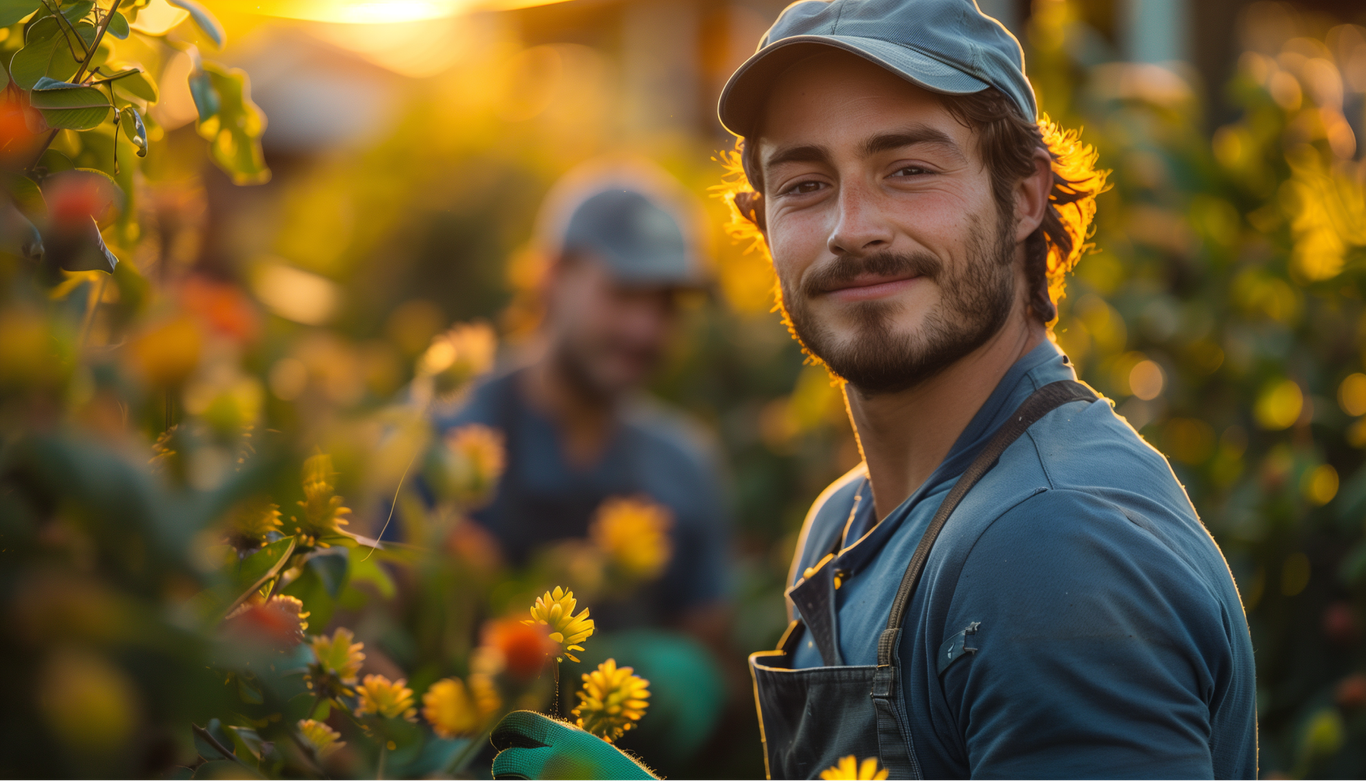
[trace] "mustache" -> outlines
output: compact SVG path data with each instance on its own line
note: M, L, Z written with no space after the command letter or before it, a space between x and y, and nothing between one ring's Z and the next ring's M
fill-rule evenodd
M889 251L857 258L845 255L837 256L834 262L808 273L799 287L804 295L810 297L848 286L862 276L888 277L893 276L920 276L934 278L941 272L942 265L939 259L928 253L897 254Z

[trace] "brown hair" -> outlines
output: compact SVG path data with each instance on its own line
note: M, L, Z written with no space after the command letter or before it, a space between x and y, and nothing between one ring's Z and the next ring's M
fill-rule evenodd
M1033 153L1037 148L1047 151L1052 159L1053 182L1044 219L1039 228L1025 240L1025 270L1030 286L1030 307L1038 318L1050 326L1057 318L1056 302L1064 295L1065 275L1089 249L1097 195L1106 190L1109 171L1096 168L1097 156L1094 148L1081 142L1077 131L1064 130L1045 116L1035 124L1024 119L1010 99L993 87L981 92L944 99L944 107L962 124L977 131L979 153L992 178L993 193L999 210L1006 215L1014 208L1014 186L1034 171ZM764 236L763 182L756 147L739 138L734 152L721 152L720 161L727 171L724 180L713 189L731 205L732 218L727 230L733 237L766 251Z

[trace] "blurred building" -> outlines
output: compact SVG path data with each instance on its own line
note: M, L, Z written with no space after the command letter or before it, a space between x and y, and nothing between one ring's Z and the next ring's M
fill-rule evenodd
M730 72L751 53L765 30L788 3L784 0L576 0L511 12L527 45L573 41L614 54L619 60L632 114L623 122L628 131L647 132L665 128L722 135L715 117L715 99ZM1241 12L1255 0L1081 0L1081 18L1096 35L1091 51L1097 62L1116 61L1189 66L1218 109L1219 88L1232 73L1240 47L1236 31ZM981 9L1002 21L1017 37L1024 38L1036 5L1050 0L977 0ZM1358 0L1299 0L1289 5L1305 13L1319 13L1343 22L1366 22L1366 6Z

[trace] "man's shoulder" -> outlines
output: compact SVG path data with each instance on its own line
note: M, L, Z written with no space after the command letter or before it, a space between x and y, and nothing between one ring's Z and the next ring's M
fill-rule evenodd
M1188 507L1189 501L1164 456L1144 440L1123 418L1116 414L1108 399L1102 398L1095 402L1069 404L1055 410L1028 429L1024 437L1032 447L1017 448L1016 456L1038 463L1050 487L1111 494L1116 491L1145 495Z
M1045 417L1003 455L1000 462L963 501L942 534L935 554L956 589L981 587L996 588L1011 579L1032 583L1036 572L1048 571L1050 581L1078 586L1085 582L1102 591L1114 585L1146 583L1168 593L1183 593L1210 608L1234 611L1238 602L1224 558L1165 460L1102 400L1087 405L1069 404Z

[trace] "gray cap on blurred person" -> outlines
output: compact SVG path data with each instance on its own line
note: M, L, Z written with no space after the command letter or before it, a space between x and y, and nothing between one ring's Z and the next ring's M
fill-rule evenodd
M773 81L791 65L823 48L836 48L858 55L928 90L946 94L971 94L994 86L1010 98L1028 121L1037 120L1035 97L1024 71L1023 51L1015 37L996 20L982 13L973 0L807 0L789 5L761 41L759 49L731 76L720 97L719 114L723 126L740 137L752 136Z
M588 253L604 262L619 282L644 286L696 286L702 284L699 263L678 218L660 203L644 193L617 185L587 195L573 210L564 231L561 246L564 253Z

